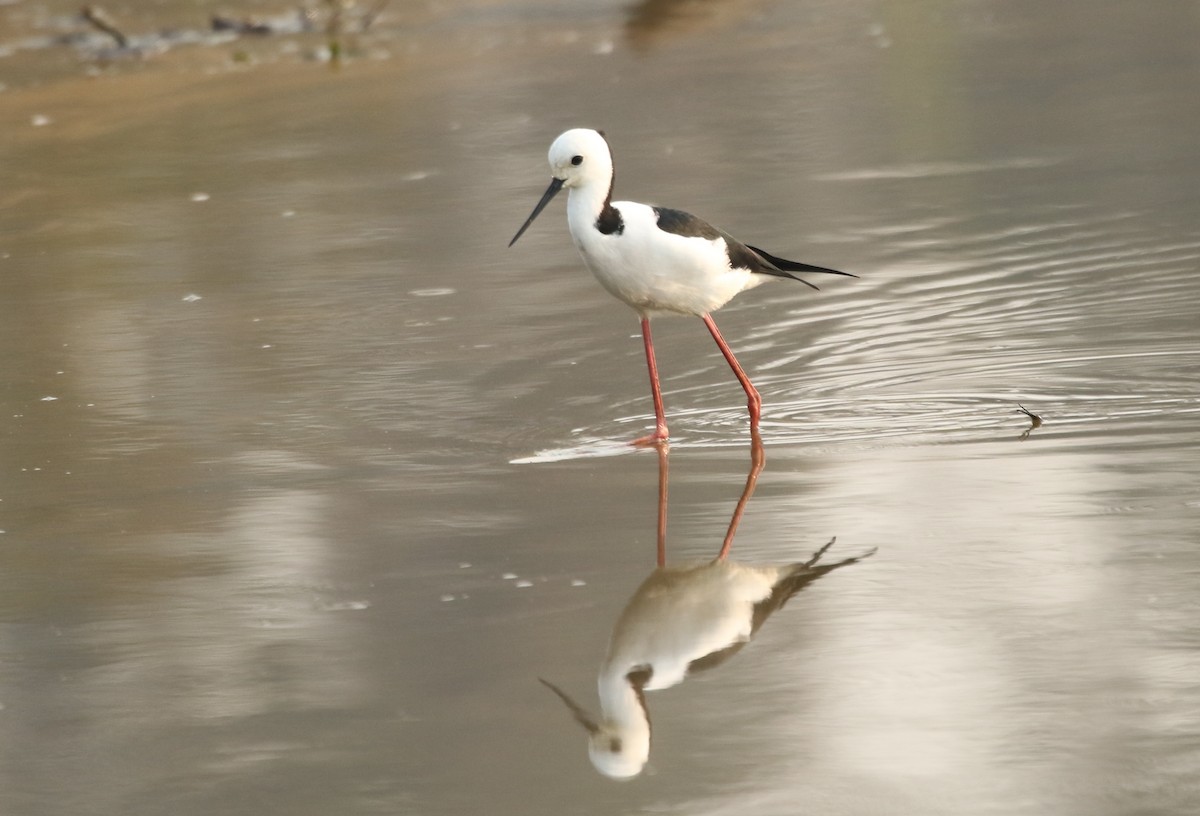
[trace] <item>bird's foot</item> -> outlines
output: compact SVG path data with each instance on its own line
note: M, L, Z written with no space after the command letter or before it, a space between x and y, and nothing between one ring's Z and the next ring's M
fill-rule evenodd
M754 395L748 402L748 410L751 428L752 432L758 432L761 418L761 414L762 402L756 391Z
M657 426L655 432L646 436L633 440L629 444L636 447L651 447L663 445L668 442L669 436L666 424Z

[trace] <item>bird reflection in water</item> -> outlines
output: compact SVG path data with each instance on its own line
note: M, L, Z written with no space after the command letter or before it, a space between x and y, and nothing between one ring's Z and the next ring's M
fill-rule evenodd
M732 28L754 13L753 5L742 2L726 2L722 0L641 0L626 9L625 35L630 45L638 51L646 51L658 46L668 44L671 40L697 36Z
M711 562L682 566L666 565L666 537L668 457L667 446L659 447L658 567L644 580L617 619L598 679L601 716L595 717L551 681L540 680L559 697L589 734L589 756L596 769L610 778L629 778L640 774L649 758L651 723L644 692L672 687L696 671L711 668L727 660L749 642L769 617L806 586L827 573L870 556L875 550L833 563L819 563L835 539L829 541L805 561L779 565L752 565L727 559L739 523L766 461L759 434L752 434L751 467L718 555Z

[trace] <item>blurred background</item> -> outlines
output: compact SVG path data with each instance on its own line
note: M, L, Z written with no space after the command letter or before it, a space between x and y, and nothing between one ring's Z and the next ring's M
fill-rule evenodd
M3 814L376 814L1188 814L1200 799L1200 286L1200 6L1194 3L797 0L212 2L0 0L0 810ZM810 289L780 281L739 297L717 320L764 397L765 468L730 557L753 564L799 562L835 534L833 557L879 552L804 589L729 663L646 698L654 724L651 760L639 779L617 784L592 771L582 731L537 678L551 679L589 708L612 623L656 562L657 457L622 445L653 423L637 321L582 269L557 200L513 249L505 246L549 182L545 151L558 132L577 125L604 129L616 156L616 196L686 209L773 253L859 274ZM671 563L715 556L751 465L743 394L698 320L669 318L654 324L672 436L667 551Z

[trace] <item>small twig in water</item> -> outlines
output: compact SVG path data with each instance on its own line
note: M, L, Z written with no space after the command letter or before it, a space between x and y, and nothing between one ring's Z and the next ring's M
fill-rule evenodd
M221 32L230 31L240 34L265 36L273 33L273 29L269 23L252 18L236 18L217 14L211 18L211 26L213 31Z
M1025 429L1019 437L1021 441L1027 440L1033 430L1041 426L1043 421L1041 417L1033 413L1020 404L1018 404L1019 411L1027 416L1031 420L1031 424L1029 428Z
M327 4L330 9L330 15L326 23L326 34L331 37L336 37L342 32L343 13L353 3L346 0L327 0Z
M378 0L370 10L363 14L361 21L361 29L363 32L367 31L374 21L391 0Z
M82 9L82 17L95 28L112 37L119 48L124 49L128 47L128 41L126 37L118 28L110 16L100 6L88 5Z

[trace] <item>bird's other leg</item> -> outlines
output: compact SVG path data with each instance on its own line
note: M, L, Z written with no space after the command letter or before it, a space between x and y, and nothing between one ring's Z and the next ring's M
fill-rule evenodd
M653 434L634 440L631 444L639 446L657 445L666 442L668 438L668 433L655 355L652 340L649 317L643 316L641 320L641 327L651 386L656 422L656 428Z
M701 317L744 390L747 396L751 427L754 431L758 428L761 412L761 398L758 392L738 362L731 349L725 341L710 314L705 314Z

